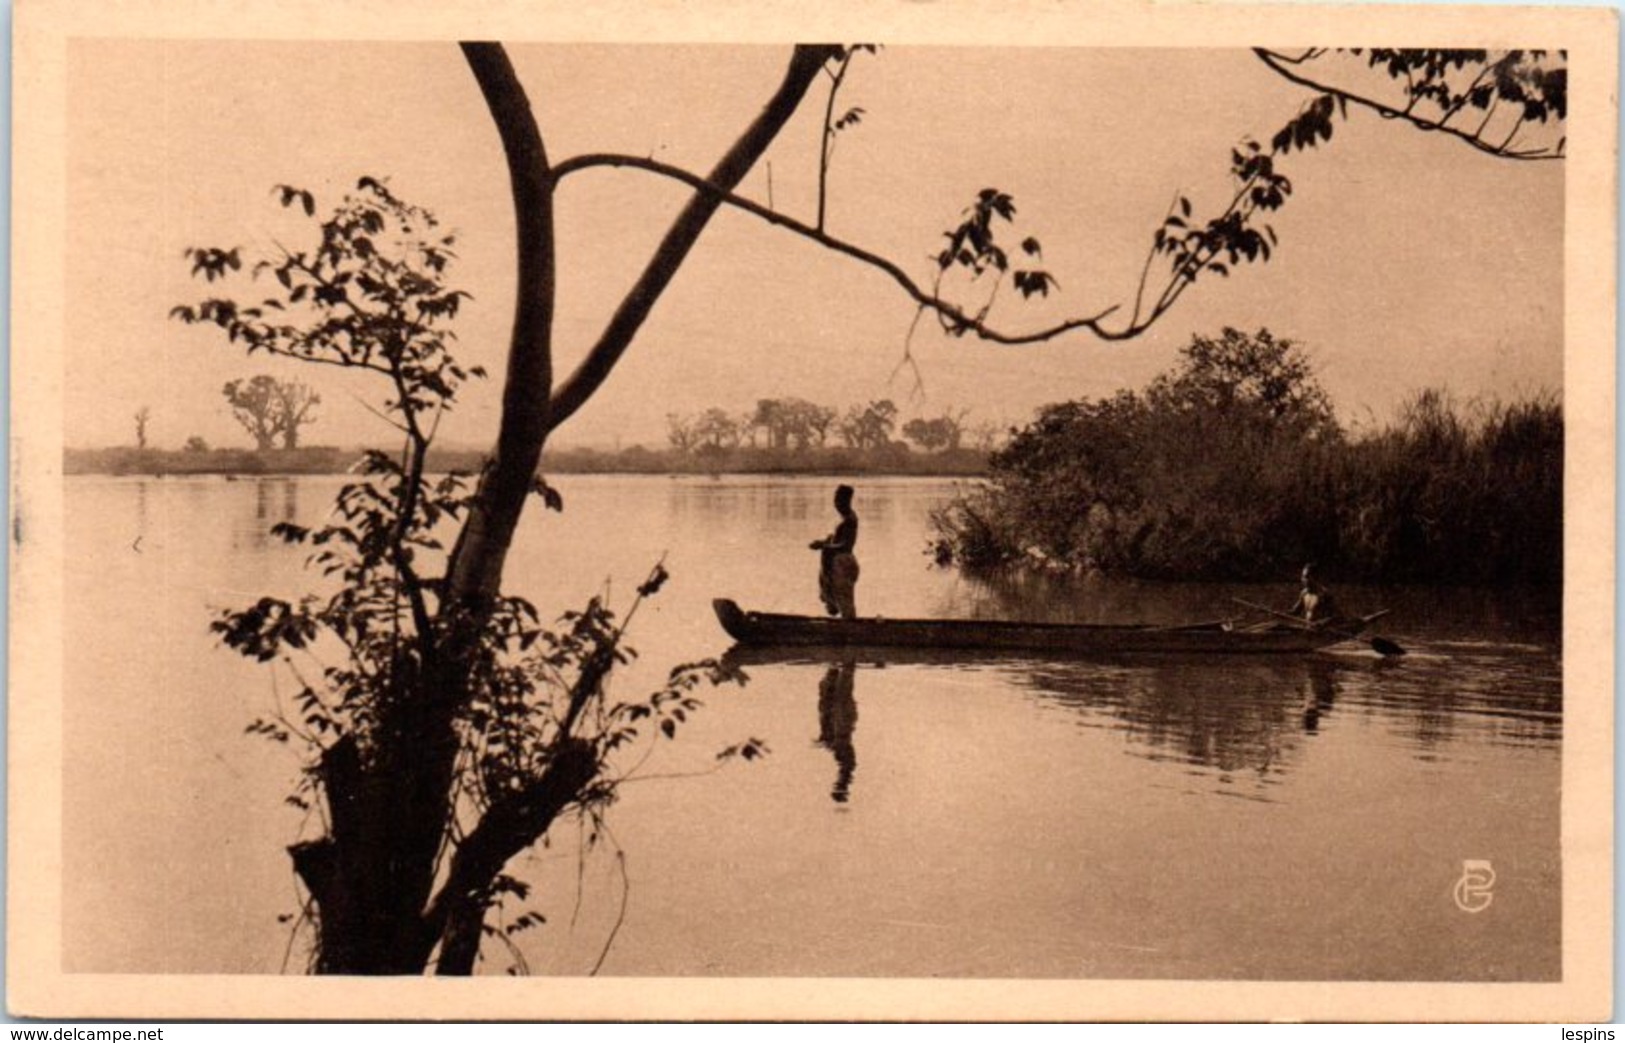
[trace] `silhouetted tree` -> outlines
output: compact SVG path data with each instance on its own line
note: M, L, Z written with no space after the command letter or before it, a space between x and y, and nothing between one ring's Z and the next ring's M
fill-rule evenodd
M840 434L848 447L864 450L882 449L888 446L896 423L897 407L890 399L869 402L867 406L852 406L841 421Z
M804 450L814 445L823 445L836 414L834 410L816 405L800 398L792 398L759 400L750 421L751 427L763 430L768 435L768 444L771 448Z
M959 449L964 436L964 419L968 414L968 410L950 411L933 418L916 418L907 422L902 429L903 436L927 451Z
M256 449L263 452L274 448L278 437L282 437L284 449L297 448L299 429L315 420L311 410L321 401L317 394L301 382L279 380L264 373L248 379L227 381L222 390L234 417L255 441Z
M274 393L275 379L267 375L259 375L246 380L240 379L227 382L222 389L233 416L254 440L256 449L263 452L273 448L280 428L277 416L278 400Z
M291 450L298 448L300 430L317 419L312 412L320 402L320 397L305 384L295 381L278 381L275 387L275 394L278 401L278 412L282 419L281 431L284 449Z
M697 446L698 438L695 428L696 424L695 418L674 412L667 414L667 438L670 445L680 453L687 454Z
M697 420L694 427L694 435L699 445L714 450L718 450L737 447L740 441L743 425L722 408L712 407L703 412Z
M1154 380L1146 394L1154 406L1175 412L1201 410L1222 414L1238 411L1253 411L1272 424L1288 426L1303 432L1335 435L1337 426L1330 398L1314 378L1308 357L1294 341L1275 338L1266 328L1251 335L1226 327L1218 337L1195 335L1182 352L1182 363L1177 369Z
M769 448L778 449L786 448L788 441L788 431L781 414L783 405L776 399L762 399L757 402L755 410L751 415L750 428L760 428L766 434Z

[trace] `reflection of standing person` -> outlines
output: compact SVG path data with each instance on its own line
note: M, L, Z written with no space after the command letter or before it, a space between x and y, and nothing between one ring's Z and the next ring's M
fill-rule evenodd
M849 661L831 665L819 684L819 714L820 734L817 742L833 752L838 768L838 774L831 792L831 799L838 803L847 803L856 763L855 749L852 738L857 718L857 709L854 692L855 664Z
M845 619L856 618L855 585L859 575L859 566L854 552L858 531L858 518L852 507L853 487L842 484L835 490L834 504L842 519L829 537L811 542L810 547L821 552L819 586L821 599L828 613Z
M1303 725L1305 732L1313 734L1318 731L1322 716L1330 711L1336 698L1336 688L1333 676L1333 667L1318 657L1310 657L1307 682L1304 690L1303 713Z

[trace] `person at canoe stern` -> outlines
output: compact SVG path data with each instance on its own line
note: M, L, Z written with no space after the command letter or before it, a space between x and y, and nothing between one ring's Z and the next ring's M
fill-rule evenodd
M1299 615L1308 623L1319 626L1335 625L1342 617L1340 612L1330 592L1319 581L1313 563L1304 565L1301 575L1301 589L1297 601L1289 611L1290 615Z
M834 505L842 519L827 538L814 541L808 546L821 552L819 583L820 596L828 614L842 618L856 618L855 587L859 574L859 566L854 552L858 531L858 518L852 507L853 487L842 484L835 490Z

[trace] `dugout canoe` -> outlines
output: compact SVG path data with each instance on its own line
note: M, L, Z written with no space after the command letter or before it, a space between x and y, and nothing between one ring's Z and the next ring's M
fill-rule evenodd
M723 629L741 645L753 647L837 646L999 650L1077 654L1301 654L1351 639L1364 624L1361 620L1336 633L1286 623L1250 627L1219 621L1170 626L1141 624L1094 625L981 620L859 618L845 619L747 611L730 599L715 599L712 606Z

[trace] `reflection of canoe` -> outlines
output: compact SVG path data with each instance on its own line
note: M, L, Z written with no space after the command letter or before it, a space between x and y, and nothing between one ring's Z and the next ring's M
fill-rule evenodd
M1346 640L1348 635L1294 626L1234 627L1224 621L1180 626L1059 624L981 620L940 620L861 618L851 620L745 611L729 599L717 599L712 603L722 627L740 644L750 646L853 646L1037 651L1071 654L1282 654L1307 652Z

